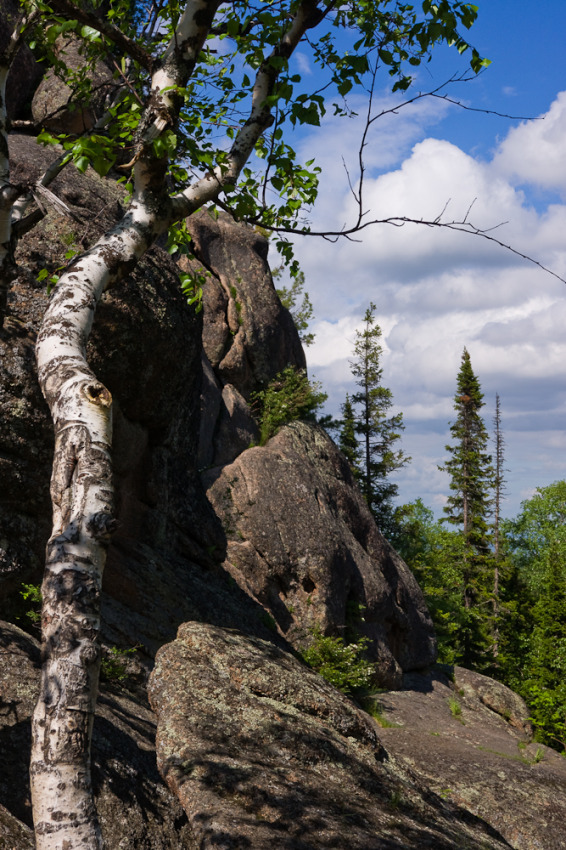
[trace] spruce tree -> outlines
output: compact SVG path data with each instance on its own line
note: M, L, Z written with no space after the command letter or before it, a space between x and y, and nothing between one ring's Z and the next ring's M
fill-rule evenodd
M342 418L340 421L340 429L338 441L339 448L348 461L354 476L359 481L360 475L360 470L361 450L356 435L356 422L353 408L349 394L347 394L345 402L341 407Z
M360 483L368 505L383 533L390 534L394 527L394 512L392 502L398 491L397 485L389 480L390 474L411 461L402 450L394 448L404 429L402 414L387 416L393 403L391 391L382 386L382 370L380 360L383 350L379 342L382 332L375 319L375 305L371 302L364 316L363 330L357 332L354 350L355 359L349 362L359 390L351 398L355 411L355 431L361 437L362 457L360 468Z
M504 449L505 443L501 425L500 397L496 394L494 426L495 463L493 483L494 493L493 505L494 509L493 526L493 558L494 564L493 585L493 654L496 659L499 653L500 586L501 568L503 557L500 522L501 508L501 502L504 497L505 489L504 466Z
M470 666L483 666L489 643L487 606L493 592L488 578L492 573L492 539L489 523L492 510L492 493L494 475L491 458L487 451L489 437L480 413L484 403L479 382L473 371L469 353L464 349L458 378L454 406L457 416L450 429L454 443L445 447L451 456L441 469L449 473L451 494L444 509L446 516L444 520L457 527L463 544L459 558L463 606L465 614L460 637L463 664Z

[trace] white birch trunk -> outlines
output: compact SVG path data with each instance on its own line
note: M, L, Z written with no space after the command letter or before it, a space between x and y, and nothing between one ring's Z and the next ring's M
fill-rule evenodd
M53 531L47 547L47 564L43 583L41 691L33 719L30 777L37 850L101 850L103 845L92 795L90 768L90 744L97 692L100 657L97 639L100 625L100 595L106 548L114 526L111 451L111 395L89 369L84 355L97 304L106 288L129 272L155 239L172 224L218 196L224 184L234 182L259 137L270 123L270 112L264 101L277 75L268 66L257 74L250 118L237 137L231 151L229 172L215 171L195 183L188 191L170 200L164 190L166 162L154 159L151 142L177 118L172 88L187 82L221 0L189 0L161 67L153 74L151 104L142 120L134 163L136 193L126 217L64 273L55 289L37 340L37 359L40 384L51 411L55 430L55 450L51 487L53 506ZM301 38L316 2L304 0L281 43L281 55L289 56Z
M92 796L90 773L90 744L97 691L100 655L97 641L100 623L100 593L107 544L114 526L111 451L111 395L88 368L84 354L96 306L107 286L129 270L156 237L155 215L135 201L127 217L65 273L55 290L37 340L37 357L40 385L51 410L55 431L55 449L51 486L53 509L53 531L47 547L46 569L43 583L42 640L43 663L40 695L33 719L30 775L37 850L98 850L103 847Z

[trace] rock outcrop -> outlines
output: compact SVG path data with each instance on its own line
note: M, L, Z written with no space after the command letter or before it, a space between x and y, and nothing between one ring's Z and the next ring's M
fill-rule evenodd
M252 391L262 388L278 373L288 365L306 368L305 356L290 314L281 304L276 294L267 260L269 242L252 227L239 225L223 213L217 220L205 212L192 216L188 223L198 261L212 273L204 291L204 316L203 349L222 385L233 384L247 400Z
M94 127L97 121L104 113L106 107L111 105L111 96L116 87L111 69L98 59L90 71L88 90L78 95L72 87L64 82L54 69L49 69L41 81L35 92L32 103L32 115L36 123L58 133L80 134ZM56 45L58 56L72 72L78 73L85 64L84 48L82 42L75 37L59 38Z
M488 677L456 667L451 680L440 671L432 675L412 675L406 678L404 690L381 694L376 698L384 727L379 730L379 735L388 753L398 763L408 766L431 790L490 823L516 850L563 850L566 846L566 761L552 749L532 742L530 724L526 707L516 694Z
M436 648L432 624L420 590L410 571L379 532L359 490L355 486L347 463L323 429L304 423L294 423L282 429L266 446L248 449L231 464L204 474L209 498L224 527L227 538L226 568L273 616L281 630L294 645L304 644L311 629L319 628L323 633L348 637L348 632L369 638L368 656L378 664L377 686L400 687L403 672L425 668L436 660Z
M158 765L168 784L182 802L200 850L267 850L323 850L346 847L350 850L417 850L454 848L472 850L502 850L509 845L485 823L426 790L411 773L389 760L370 718L291 655L264 641L252 640L237 632L188 622L180 628L178 638L159 652L148 692L158 716Z
M11 72L7 79L6 90L6 103L10 120L29 118L32 98L35 90L43 75L43 67L35 61L33 54L27 45L22 45L18 51L13 63ZM18 0L0 0L0 51L4 51L7 46L15 24L21 11L21 7Z
M164 785L157 770L155 759L155 718L143 698L122 689L105 688L104 683L98 703L93 737L92 766L96 802L107 847L116 850L195 850L191 830L180 804ZM0 774L0 850L34 850L28 775L31 738L31 717L39 688L39 646L35 640L15 626L0 621L0 750L2 754L2 770Z
M204 378L201 405L202 414L198 465L202 469L227 465L260 436L248 403L253 392L264 388L280 372L289 365L302 369L307 365L298 334L288 310L283 307L276 293L267 259L269 242L253 228L237 224L225 213L214 219L207 211L192 216L188 224L198 262L182 257L180 267L206 281L203 288L203 370Z
M266 260L267 244L256 231L202 215L192 223L196 253L212 276L205 288L203 377L200 315L187 307L174 262L158 247L150 251L128 280L103 297L89 347L89 361L115 398L115 462L118 529L110 547L103 588L103 646L135 649L125 682L103 681L93 744L95 794L108 847L168 850L219 848L303 850L343 847L377 850L436 848L534 848L541 832L527 817L516 834L496 806L481 808L471 791L478 750L492 748L494 729L520 743L529 730L522 705L488 681L456 671L464 718L475 711L474 739L463 741L438 729L404 740L405 727L380 729L362 710L304 666L295 653L311 626L348 637L348 630L368 637L382 686L425 680L432 695L447 683L422 678L435 653L430 621L414 578L376 528L340 454L321 429L303 424L288 425L264 447L246 448L257 429L246 401L288 363L304 365L298 338L273 289ZM33 345L48 297L37 270L56 273L70 247L80 251L121 214L121 189L89 172L80 176L70 165L51 187L74 211L73 221L50 214L18 247L19 274L10 292L7 318L0 336L0 597L5 616L22 617L21 582L39 582L51 515L48 494L52 439L47 411L36 384ZM37 689L39 652L36 641L13 624L0 623L0 741L4 767L0 779L0 850L32 848L28 779L29 721ZM540 783L539 802L552 834L544 833L545 849L564 846L551 792L562 778L556 759L545 757L533 766L517 761L516 797L501 795L511 809L530 770ZM28 138L11 138L14 179L36 179L54 155ZM422 688L380 695L386 711L421 711ZM443 780L451 745L474 758L460 785ZM158 718L158 775L154 747L156 721L146 702L144 684L159 649L150 695ZM516 765L511 758L508 767L488 771L495 799ZM537 752L526 740L519 758L537 761ZM199 435L199 396L203 393L204 413ZM427 767L427 757L439 768L437 778ZM410 763L412 746L422 755Z
M263 609L242 592L230 591L229 577L221 567L226 537L205 496L196 467L201 383L201 318L188 308L180 289L176 266L166 253L157 248L147 254L128 281L103 297L89 347L89 361L112 393L115 402L114 457L118 528L109 551L104 580L104 642L124 647L140 646L148 660L163 642L174 638L178 625L186 620L204 618L234 626L243 625L253 634L270 635L260 618ZM50 216L23 241L17 256L22 270L10 293L8 317L0 342L0 595L5 612L18 597L20 583L41 581L45 544L50 532L49 480L52 451L52 431L47 409L37 385L34 355L35 335L47 302L45 287L35 276L40 268L57 269L69 247L91 240L120 213L121 190L110 181L103 181L90 171L82 175L69 167L51 187L72 209L79 222ZM25 136L11 138L14 176L40 174L54 154Z

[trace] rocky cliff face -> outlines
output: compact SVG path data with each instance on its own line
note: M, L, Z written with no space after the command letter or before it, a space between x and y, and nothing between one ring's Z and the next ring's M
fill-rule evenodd
M126 283L106 296L98 314L88 357L115 399L115 453L118 529L110 549L104 583L104 647L138 648L128 660L124 681L110 675L103 681L94 739L95 788L106 842L113 848L351 848L536 848L541 835L532 817L514 831L497 800L513 805L496 786L514 776L524 784L526 767L486 733L496 728L518 744L527 741L525 729L510 725L518 711L496 708L513 697L483 698L476 679L465 712L477 712L474 743L459 743L445 719L445 695L459 696L450 683L430 676L435 643L423 598L410 572L378 532L335 446L319 428L297 423L285 428L264 447L248 448L257 431L246 400L290 362L302 367L305 359L289 315L278 302L268 269L266 241L254 231L202 214L191 223L196 255L207 276L204 317L188 308L180 291L177 267L159 247L150 252ZM56 270L69 246L86 245L120 213L120 192L113 182L65 171L52 188L74 211L76 222L49 216L29 237L18 253L21 272L11 291L8 318L0 340L0 599L4 613L21 617L20 582L39 582L49 525L48 481L52 444L46 410L36 385L33 344L47 295L36 279L38 269ZM15 626L5 622L0 628L0 739L5 768L0 779L0 849L33 847L27 780L29 721L38 682L38 643ZM398 721L409 733L412 704L417 714L435 698L437 723L419 731L419 740L379 725L305 666L296 655L313 625L335 636L354 630L370 639L369 654L377 663L376 685L410 689L389 692L386 711L405 711ZM545 751L533 767L530 796L543 806L562 776L561 762ZM492 750L493 806L481 808L473 798L475 751L483 742ZM51 156L27 137L12 139L15 172L32 178ZM433 777L426 760L437 752L440 735L448 766L453 743L455 776L464 776L462 751L473 755L461 784ZM557 818L546 807L554 847L566 846ZM154 714L147 703L145 682L152 667L150 694Z
M404 671L425 668L435 661L436 650L432 626L422 595L410 571L379 532L351 476L347 463L323 430L304 423L294 423L282 429L265 447L249 448L232 463L204 474L208 497L227 534L226 569L272 614L280 629L294 646L301 646L315 628L326 634L343 635L349 631L369 639L368 656L378 664L376 687L400 687Z

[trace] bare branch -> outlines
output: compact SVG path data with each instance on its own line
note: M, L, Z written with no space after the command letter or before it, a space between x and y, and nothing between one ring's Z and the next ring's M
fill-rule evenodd
M44 185L39 180L31 190L33 196L39 208L45 213L44 201L53 207L59 213L78 221L78 218L66 204Z
M313 231L309 229L298 230L300 229L264 225L265 229L273 232L284 233L306 236L315 236L334 243L343 237L349 241L363 241L359 239L353 239L354 235L372 226L383 224L400 227L410 224L420 225L431 228L440 228L455 231L482 238L493 243L530 263L535 265L561 282L566 284L566 279L539 261L515 248L509 244L489 234L508 222L502 222L490 228L479 228L467 219L472 202L463 220L441 221L442 214L433 220L412 218L405 216L396 216L380 219L374 219L336 231Z

